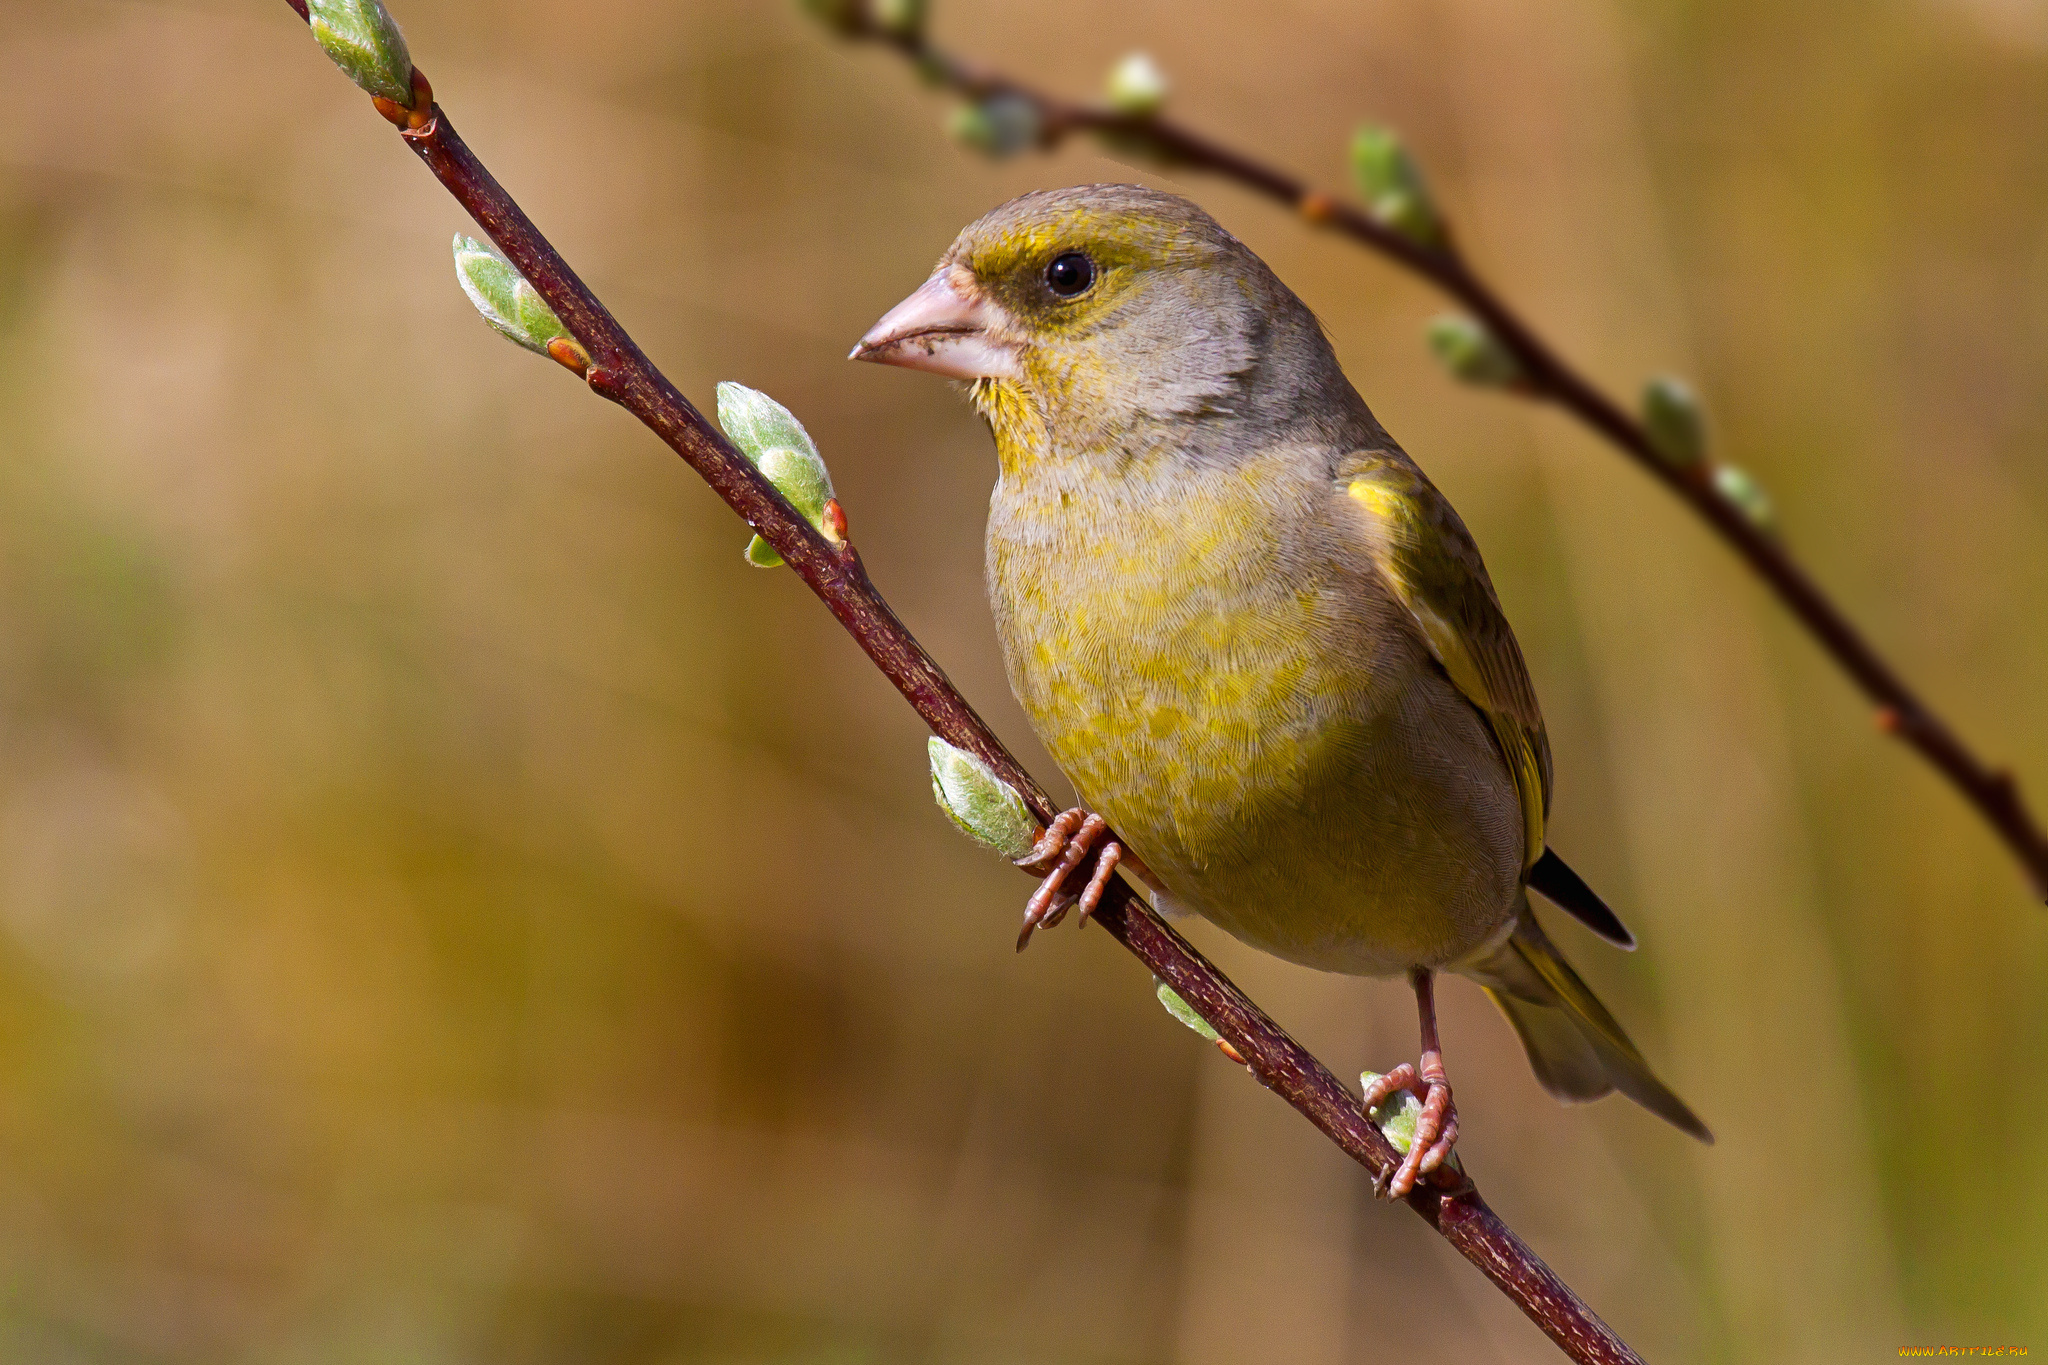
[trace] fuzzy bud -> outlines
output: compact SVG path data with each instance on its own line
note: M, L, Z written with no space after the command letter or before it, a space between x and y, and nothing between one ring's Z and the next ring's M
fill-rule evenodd
M549 354L549 343L570 335L551 308L514 265L490 244L457 233L452 242L458 282L484 320L496 331L523 347L544 355Z
M1642 419L1652 447L1660 459L1676 468L1692 468L1706 459L1707 441L1703 414L1697 398L1689 386L1675 377L1659 376L1645 386L1642 405Z
M1350 148L1353 175L1368 209L1378 221L1417 242L1431 246L1442 245L1444 236L1441 219L1423 176L1405 144L1390 129L1369 124L1357 130Z
M982 759L935 736L927 742L934 798L953 823L977 842L1014 862L1030 854L1042 830L1020 794L1000 778Z
M308 22L317 41L333 62L364 92L408 108L413 104L413 66L403 34L379 0L307 0Z
M717 418L726 435L801 514L830 539L837 539L837 529L828 529L827 507L835 495L826 465L807 431L787 408L761 392L729 381L717 385ZM746 560L757 567L776 568L784 561L761 537L755 536L745 550Z
M1220 1041L1220 1034L1162 979L1155 976L1156 995L1160 1003L1172 1017L1211 1043Z
M902 37L913 37L923 31L926 14L926 0L871 0L871 12L876 23L885 31Z
M1163 108L1170 86L1165 74L1148 53L1133 52L1121 59L1110 71L1106 84L1106 96L1109 104L1118 113L1134 117L1151 117Z
M948 134L964 145L994 158L1005 158L1026 150L1038 141L1042 128L1038 107L1027 98L1012 94L997 94L981 102L956 108L948 118Z
M1428 343L1441 362L1460 380L1481 387L1509 387L1521 382L1523 376L1519 363L1480 322L1463 315L1447 314L1432 320L1427 327Z
M1775 508L1770 496L1750 473L1733 464L1721 464L1713 470L1712 486L1716 494L1736 509L1756 530L1774 536L1778 530Z

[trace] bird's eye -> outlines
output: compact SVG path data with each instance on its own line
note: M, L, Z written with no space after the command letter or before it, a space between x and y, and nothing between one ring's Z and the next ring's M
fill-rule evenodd
M1094 282L1096 272L1094 264L1086 255L1076 252L1068 252L1057 257L1047 266L1045 276L1047 287L1059 298L1073 298L1087 291Z

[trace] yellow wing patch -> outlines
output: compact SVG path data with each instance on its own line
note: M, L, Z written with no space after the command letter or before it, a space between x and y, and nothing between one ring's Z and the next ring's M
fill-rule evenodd
M1488 720L1518 790L1525 832L1525 869L1542 857L1550 778L1547 736L1521 653L1496 599L1475 545L1450 506L1410 462L1390 455L1370 454L1353 457L1346 493L1366 511L1380 533L1371 537L1377 569L1418 625L1422 637L1455 686Z

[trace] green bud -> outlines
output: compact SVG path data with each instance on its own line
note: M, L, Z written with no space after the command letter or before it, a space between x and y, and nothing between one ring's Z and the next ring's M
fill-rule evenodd
M815 451L771 447L755 462L762 472L806 519L823 531L825 506L834 495L825 464ZM776 551L757 535L750 542L745 552L748 562L758 567L778 567L784 562Z
M1652 447L1663 462L1678 468L1688 468L1698 465L1706 458L1707 446L1704 418L1697 398L1689 386L1675 377L1661 376L1651 380L1645 387L1642 406L1643 422Z
M308 18L313 34L325 52L345 74L367 94L392 100L409 108L413 102L413 66L403 34L379 0L308 0Z
M453 240L453 252L459 283L485 321L498 332L523 347L545 355L550 341L570 335L548 304L511 263L489 243L457 234Z
M1413 1149L1416 1126L1424 1105L1411 1091L1404 1088L1390 1095L1368 1115L1392 1145L1405 1156ZM1381 1074L1366 1070L1360 1077L1361 1090L1368 1088ZM1454 1150L1445 1164L1463 1170Z
M1162 979L1154 976L1157 998L1171 1016L1206 1040L1213 1043L1220 1041L1220 1034Z
M787 408L761 392L727 380L716 385L718 421L730 440L790 502L795 509L830 539L837 533L826 528L826 507L835 495L826 465L807 431ZM784 561L759 535L754 537L745 550L746 561L758 567L777 567Z
M948 112L944 125L947 136L969 149L987 152L993 143L995 134L992 123L983 106L976 104L966 104L955 107Z
M718 420L729 439L758 466L770 450L779 449L798 451L818 459L817 447L800 422L786 407L765 394L734 382L718 383L716 390ZM828 483L825 498L832 496Z
M762 472L800 513L815 524L820 523L826 505L835 495L824 461L814 450L783 447L772 447L762 453L757 463Z
M1148 53L1133 52L1121 59L1110 71L1106 84L1106 96L1111 107L1119 113L1134 117L1147 117L1157 114L1164 105L1170 87L1166 76Z
M1383 224L1420 243L1438 246L1443 240L1442 224L1432 197L1418 167L1404 143L1390 129L1369 124L1357 130L1350 149L1353 174L1368 210Z
M1522 380L1521 366L1482 323L1463 315L1447 314L1432 320L1427 327L1428 343L1441 362L1461 381L1483 387L1508 387Z
M926 0L872 0L872 14L878 25L887 32L907 37L915 36L923 30L926 12Z
M1733 464L1722 464L1714 468L1711 485L1719 496L1737 509L1753 527L1768 534L1775 534L1777 529L1775 507L1769 495L1750 473Z
M1021 796L978 757L935 736L928 741L933 793L938 805L961 830L980 843L1014 862L1030 854L1042 829Z
M1027 98L1012 94L998 94L978 103L959 107L948 116L948 134L964 145L995 158L1012 156L1036 144L1041 133L1041 120L1037 106Z

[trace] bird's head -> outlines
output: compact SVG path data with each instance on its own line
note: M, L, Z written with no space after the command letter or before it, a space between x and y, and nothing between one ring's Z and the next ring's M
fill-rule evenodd
M1252 252L1187 199L1134 185L1092 185L1028 194L999 207L963 231L922 286L883 317L852 352L853 358L920 369L971 382L976 403L1000 428L1006 419L1036 429L1040 444L1082 449L1128 437L1152 424L1246 415L1313 370L1321 381L1336 365L1313 317Z

